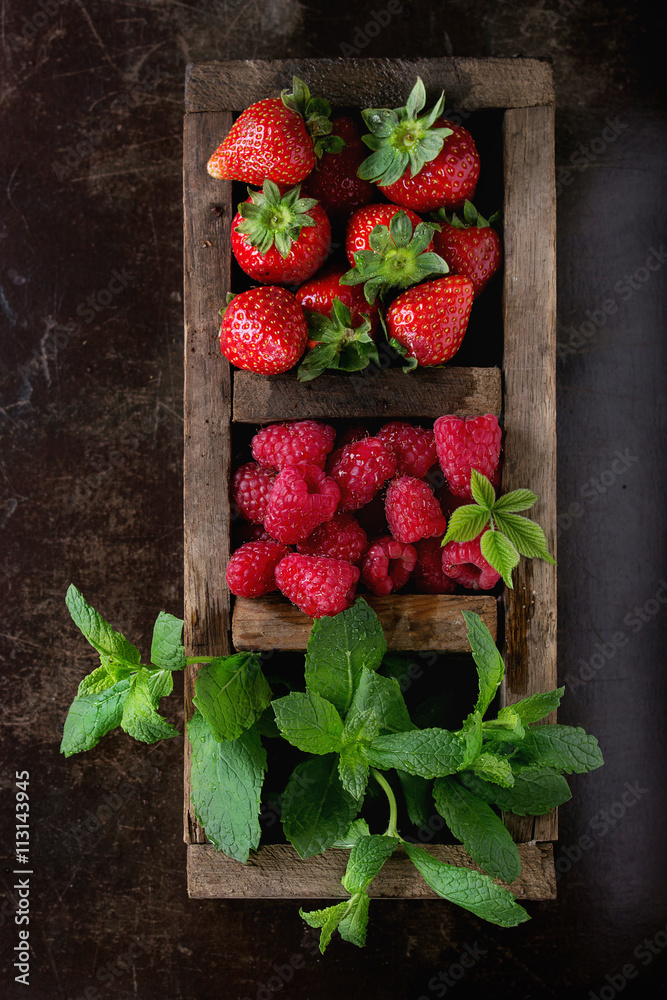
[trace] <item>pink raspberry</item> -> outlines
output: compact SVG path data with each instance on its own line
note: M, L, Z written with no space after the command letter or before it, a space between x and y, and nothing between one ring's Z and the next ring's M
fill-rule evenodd
M253 457L263 467L281 470L287 465L300 466L305 464L318 466L324 468L326 457L333 447L336 432L334 428L326 424L312 420L290 422L268 425L253 436L251 444Z
M397 474L412 476L416 478L424 478L429 470L437 461L434 431L408 423L399 421L393 421L381 427L376 436L390 447L397 461Z
M309 617L318 618L327 615L335 615L351 606L354 600L356 588L359 577L359 569L348 562L322 556L314 556L297 553L289 553L277 566L275 576L278 587L285 596Z
M238 513L244 518L254 524L263 524L266 514L269 496L272 490L276 476L274 472L261 468L258 464L251 462L240 467L233 476L231 491L232 500Z
M409 544L402 543L389 536L385 536L371 544L364 558L362 566L362 578L367 587L377 596L385 596L398 590L406 584L416 564L417 554L415 548Z
M275 570L276 566L290 551L287 546L275 541L252 541L244 544L233 553L228 563L226 574L227 584L233 595L250 598L258 597L277 589Z
M417 561L412 576L415 588L419 593L436 594L445 594L452 593L455 589L456 584L454 580L443 572L441 538L424 538L415 543Z
M340 511L345 512L358 509L373 499L385 482L396 473L396 461L391 451L385 443L376 438L369 437L360 441L348 444L337 450L330 456L328 468L329 474L339 486L341 492Z
M447 479L450 491L457 496L471 498L470 485L470 475L473 468L491 480L498 466L500 454L502 433L496 417L490 413L483 416L460 418L450 415L442 416L435 421L434 427L437 455L442 470Z
M447 522L429 485L422 480L407 476L401 476L392 481L387 490L385 505L386 516L389 529L394 538L401 542L409 543L437 535L442 536L446 532Z
M350 514L338 514L331 520L322 524L306 539L297 544L297 551L303 554L325 556L354 563L360 560L367 546L367 536L365 531L354 517Z
M444 573L466 588L476 590L491 590L502 576L489 563L481 554L480 542L483 532L478 537L468 542L450 542L442 548L442 568Z
M277 475L269 500L264 525L271 536L279 541L289 545L305 539L321 524L334 516L340 497L340 491L336 483L320 468L314 465L294 466L288 465Z

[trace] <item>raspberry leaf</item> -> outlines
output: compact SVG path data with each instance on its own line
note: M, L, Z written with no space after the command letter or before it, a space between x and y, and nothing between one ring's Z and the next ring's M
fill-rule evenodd
M368 749L368 756L371 766L384 770L398 768L412 774L427 778L442 776L454 773L463 766L464 755L462 743L456 734L443 729L434 728L379 736L373 741Z
M496 498L494 489L490 481L475 469L472 469L470 487L473 498L478 505L490 512L494 507Z
M478 698L474 711L483 716L491 703L504 676L504 665L501 655L489 630L478 614L464 610L462 613L468 629L467 635L478 674Z
M475 505L466 505L456 508L452 513L449 520L446 533L442 541L443 546L452 541L461 542L471 541L479 536L489 522L490 514L488 508Z
M292 692L286 696L272 702L277 724L284 738L297 747L305 752L324 755L340 751L343 744L343 722L334 705L316 693Z
M571 792L565 778L554 769L543 767L534 767L515 775L514 784L511 788L504 788L484 780L482 777L468 772L461 773L460 777L463 782L475 795L507 812L522 816L529 815L543 815L567 801L571 798Z
M519 552L508 538L497 530L490 529L481 536L480 549L482 555L495 570L500 573L505 583L509 588L513 589L511 575L514 568L520 560Z
M123 706L129 691L130 680L126 678L112 684L112 686L94 693L88 693L76 697L70 707L65 722L60 750L67 758L73 754L89 750L96 746L102 737L120 724L123 712Z
M250 653L241 653L226 657L218 657L201 667L195 683L194 702L208 724L215 738L221 741L238 739L243 731L252 726L271 701L271 689L262 672L258 657Z
M374 672L379 667L386 652L386 642L381 624L375 613L363 598L358 598L353 607L332 617L324 616L315 620L306 648L305 678L308 691L318 694L327 699L343 714L350 708L363 666Z
M517 848L509 832L499 817L492 808L453 778L438 778L434 785L434 798L436 807L452 833L463 845L474 861L490 875L510 884L520 876L522 866Z
M517 902L510 890L496 884L490 876L469 869L457 867L438 861L423 848L410 844L405 844L405 848L411 860L429 886L439 895L455 903L482 918L506 927L514 926L529 919L527 912Z
M186 664L185 650L182 642L183 620L164 612L160 612L154 626L151 650L151 662L159 668L169 670L183 670Z
M513 513L503 512L499 513L494 508L493 518L498 528L514 546L518 552L527 557L543 559L551 564L556 565L555 561L548 552L545 534L541 527L529 519Z
M286 836L301 858L313 856L321 853L346 834L359 809L359 802L345 791L338 776L338 759L336 753L311 758L296 767L288 782L282 800L282 824Z
M531 491L526 489L518 489L505 494L497 499L493 505L494 513L500 513L521 512L527 510L536 503L539 497Z
M200 712L196 712L187 727L191 748L191 773L192 801L194 812L214 846L236 860L245 863L250 851L258 846L261 832L259 823L260 797L266 769L266 756L257 730L253 727L244 731L238 739L221 742L216 739Z

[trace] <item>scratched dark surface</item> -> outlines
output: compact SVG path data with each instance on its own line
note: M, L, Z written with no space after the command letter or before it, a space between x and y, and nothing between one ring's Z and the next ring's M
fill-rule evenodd
M15 984L13 950L13 826L3 824L2 996L32 1000L142 1000L372 997L411 1000L488 988L496 998L646 996L665 982L664 162L667 148L658 30L645 4L542 0L527 3L413 0L381 27L365 33L374 11L386 22L387 3L298 4L297 0L243 1L5 0L0 13L2 43L2 213L0 222L2 674L4 819L11 820L14 769L30 769L32 812L31 951L30 987ZM64 759L57 754L63 717L93 653L77 635L62 602L68 582L74 581L103 613L145 649L156 611L180 612L182 597L181 454L182 454L181 128L184 72L188 60L272 56L545 56L553 61L557 94L557 166L559 171L559 661L561 682L569 685L560 720L582 725L599 735L607 766L574 782L575 799L561 810L557 902L528 904L533 921L515 930L501 931L443 903L373 903L367 949L361 952L336 940L324 959L314 955L294 903L188 901L183 843L180 741L150 750L115 734L87 756ZM457 962L466 945L477 956L461 982ZM180 721L178 697L169 710Z

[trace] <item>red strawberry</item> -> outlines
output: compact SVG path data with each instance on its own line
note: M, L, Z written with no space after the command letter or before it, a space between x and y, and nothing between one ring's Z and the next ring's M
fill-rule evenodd
M440 365L450 360L459 348L467 327L473 296L473 286L469 280L460 276L449 276L433 281L426 282L408 289L393 300L387 311L386 318L387 329L392 344L406 359L408 367Z
M502 246L500 237L487 220L481 216L470 202L466 201L464 207L464 222L454 215L449 219L443 209L440 213L441 231L434 234L434 244L437 251L449 265L451 273L466 276L473 284L474 297L477 297L493 275L499 270L502 260Z
M262 191L250 191L250 197L240 205L231 225L231 246L239 266L251 277L262 282L280 284L293 284L304 280L314 274L328 258L331 242L331 226L326 213L314 199L300 197L299 185L283 194L273 181L265 180Z
M255 103L241 114L222 143L208 161L207 170L215 178L239 180L260 187L267 177L279 184L293 185L303 180L315 166L317 149L343 148L340 138L330 136L331 124L327 119L331 108L325 100L311 100L309 90L302 81L293 77L293 94L282 93L281 98L269 98Z
M220 333L221 351L230 362L240 368L261 374L274 374L286 371L294 366L304 352L307 338L307 328L302 309L291 292L279 286L266 286L251 289L234 296L224 310Z
M378 304L369 305L366 301L361 287L357 286L342 285L339 280L347 270L343 265L334 263L326 267L303 284L294 294L304 310L308 310L331 317L334 301L337 297L350 311L352 324L355 328L362 323L362 314L368 315L371 325L371 336L376 332L379 322ZM309 339L307 347L312 348L316 343Z
M376 226L383 225L388 227L392 219L400 210L395 205L383 203L374 203L361 208L354 213L349 220L346 230L345 249L350 265L355 266L355 253L371 249L369 238ZM409 210L405 213L415 229L422 221L418 215ZM434 248L432 239L423 250L430 251Z
M382 192L394 203L420 211L431 211L443 206L456 209L473 196L479 175L480 160L472 136L465 128L441 117L444 106L444 93L430 111L420 117L419 112L425 107L426 95L422 81L418 78L405 107L390 111L386 109L370 109L361 113L372 134L362 138L373 151L359 169L359 175L378 184Z
M346 146L338 153L324 153L304 182L302 192L320 201L331 220L336 222L344 221L358 208L373 201L376 196L374 185L358 177L357 170L364 158L366 152L359 133L352 119L345 117L335 118L332 124L332 134L343 138Z

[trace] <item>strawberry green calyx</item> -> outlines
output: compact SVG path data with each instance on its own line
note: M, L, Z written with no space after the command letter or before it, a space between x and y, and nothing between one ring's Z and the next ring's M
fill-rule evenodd
M341 136L332 135L332 124L330 120L331 106L329 102L320 98L312 98L308 86L299 78L294 75L292 94L285 90L281 91L281 98L284 104L288 109L296 112L303 118L307 129L312 139L315 153L319 159L324 152L333 153L340 152L345 145L345 140Z
M459 218L455 213L448 213L445 208L439 209L437 213L434 213L434 219L447 223L455 228L464 229L475 227L476 228L491 228L496 226L500 222L501 212L494 213L488 220L484 217L480 213L469 200L466 200L463 207L463 219Z
M237 210L244 220L236 226L236 231L245 235L249 243L256 248L261 254L265 254L274 245L283 258L287 257L294 242L304 226L315 226L315 221L308 213L317 203L316 199L300 197L300 184L282 195L278 187L273 181L265 179L262 191L248 189L250 200L239 205Z
M453 133L451 128L433 127L444 111L444 92L431 110L419 118L419 112L425 107L426 95L423 81L418 78L405 106L397 109L367 109L361 113L371 133L363 137L363 141L373 152L358 168L358 177L384 186L396 183L409 166L413 177L417 175L425 163L435 159L442 149L445 138Z
M437 253L427 250L432 241L434 232L441 228L437 223L419 223L414 229L407 213L399 210L392 218L388 226L380 224L373 229L368 240L371 249L354 252L355 266L340 278L342 284L351 285L363 284L365 299L372 304L376 297L392 289L405 289L426 280L430 276L447 274L449 270L447 263Z
M316 312L306 311L310 339L317 343L306 355L297 372L297 377L300 382L310 381L327 369L335 369L350 372L363 370L372 361L379 366L379 359L376 345L370 334L371 326L369 317L362 313L363 323L353 328L350 310L337 296L333 303L331 317Z

